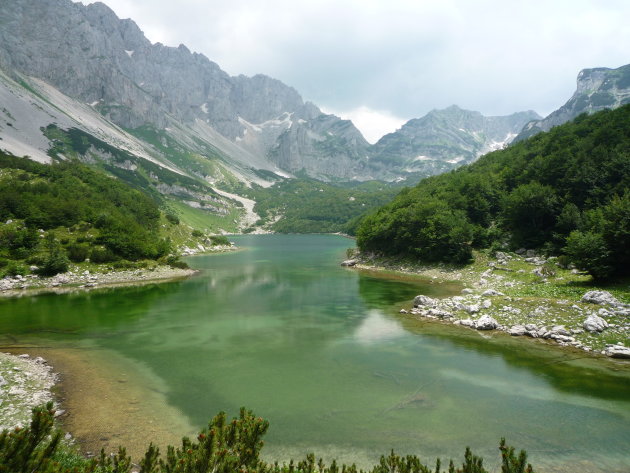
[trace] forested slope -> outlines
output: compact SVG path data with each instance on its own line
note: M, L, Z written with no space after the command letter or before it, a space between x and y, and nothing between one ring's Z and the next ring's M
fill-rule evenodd
M505 149L485 155L475 163L452 172L423 180L416 187L405 189L390 203L365 218L358 229L357 242L360 249L387 255L406 256L429 262L465 263L471 259L473 248L503 247L539 249L548 254L565 254L579 267L599 278L630 274L630 105L612 111L606 110L590 116L582 115L575 120Z
M62 162L46 165L0 152L0 274L7 265L36 265L44 276L67 270L68 259L79 263L89 257L93 262L108 262L123 259L127 260L154 259L167 255L171 249L171 243L159 235L161 213L157 204L152 198L105 174L75 161ZM17 274L24 270L13 269Z

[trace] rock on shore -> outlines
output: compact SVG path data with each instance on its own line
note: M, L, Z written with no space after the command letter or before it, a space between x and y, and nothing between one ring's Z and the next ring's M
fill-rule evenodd
M621 303L606 291L591 291L585 294L580 301L572 304L568 301L553 302L556 307L552 307L550 302L539 301L533 306L515 297L504 296L501 292L491 289L486 289L479 295L468 289L464 289L462 295L438 300L421 294L413 299L413 308L409 311L403 309L400 313L407 313L431 319L437 319L478 330L501 330L513 336L523 336L552 340L560 345L578 348L588 351L593 351L592 338L588 338L613 328L630 333L630 319L623 324L614 324L605 318L624 317L629 305ZM606 345L605 349L597 348L597 352L613 358L630 358L630 349L619 343L615 345ZM572 314L575 325L564 325L557 322L557 312ZM593 308L593 304L607 306L600 308Z
M118 271L96 272L74 270L51 277L39 277L35 275L8 277L0 279L0 295L12 295L27 290L54 290L58 288L70 287L82 289L87 289L101 286L125 284L132 284L147 281L170 279L189 276L197 272L195 270L174 268L167 266L160 266L150 269L139 269Z
M32 408L46 403L53 400L51 389L57 380L57 376L43 358L32 358L28 355L15 356L5 353L0 353L0 430L21 426L26 426L30 421Z

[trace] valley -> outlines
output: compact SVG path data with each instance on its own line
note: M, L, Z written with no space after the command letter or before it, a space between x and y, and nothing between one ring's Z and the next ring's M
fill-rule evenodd
M629 469L630 362L630 65L576 69L575 93L548 99L545 117L535 96L550 93L540 80L510 61L514 51L501 53L518 93L486 98L488 114L470 109L485 86L473 78L495 46L511 39L503 32L484 53L459 45L457 54L467 54L464 78L429 61L442 52L432 40L397 65L392 62L409 53L404 41L388 52L380 48L391 10L375 30L354 31L366 18L354 11L344 40L291 64L291 72L333 56L348 68L324 81L317 70L303 92L263 73L243 74L185 46L151 40L158 30L118 16L107 4L65 0L0 0L0 371L0 471L123 473L137 472L388 473L534 473L625 473ZM354 122L323 110L350 110L353 91L370 96L374 108L358 107L401 124L369 142ZM343 82L355 72L387 72L389 80L369 86ZM226 18L215 4L198 38L213 36ZM374 34L370 57L335 56ZM278 39L297 11L290 7L263 36ZM376 104L396 95L411 118L403 120ZM328 13L318 37L326 42L335 19ZM452 31L492 31L496 25L461 25ZM431 99L446 87L460 105ZM247 17L242 34L266 15L260 11ZM317 87L326 89L321 107L310 100ZM421 94L433 105L408 112ZM415 75L401 72L416 61L423 66ZM421 85L443 70L432 90ZM272 48L259 54L272 65ZM229 54L241 54L236 40Z

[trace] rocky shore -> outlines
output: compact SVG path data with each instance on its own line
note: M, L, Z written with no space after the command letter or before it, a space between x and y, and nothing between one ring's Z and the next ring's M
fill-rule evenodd
M41 357L33 358L26 354L16 356L0 352L0 430L26 426L30 422L32 409L53 400L51 389L57 382L57 376L47 362ZM57 411L58 416L64 411Z
M76 290L88 290L93 288L120 285L138 284L161 280L165 280L189 277L198 271L191 269L181 269L168 266L157 266L152 268L115 271L100 268L93 271L76 269L51 277L41 277L34 275L7 277L0 279L0 296L9 297L19 295L29 295L36 292L66 292Z
M420 294L414 299L412 307L403 307L400 312L411 316L453 324L470 329L484 331L502 331L512 336L523 336L614 358L630 359L630 304L620 301L619 297L629 298L630 288L622 286L616 290L617 296L592 285L590 277L572 268L562 268L556 258L545 258L530 251L522 250L517 253L497 252L493 255L478 255L474 264L463 268L429 267L415 266L411 263L385 259L372 255L356 255L354 259L343 261L343 266L374 270L386 270L422 276L441 281L460 281L465 287L460 295L442 299L435 299Z
M562 346L569 346L589 352L596 350L608 357L630 359L630 349L621 342L605 344L602 350L595 342L595 336L609 330L627 339L630 332L630 305L620 303L607 291L588 291L579 302L573 303L569 301L542 302L524 307L521 301L493 289L489 289L480 294L475 294L464 288L464 295L443 299L434 299L421 294L416 297L410 310L401 309L401 313L414 315L432 319L437 319L481 331L501 330L513 336L524 336L553 341ZM547 315L564 311L568 315L575 314L578 324L559 323L559 317ZM626 320L619 323L607 322L613 316Z

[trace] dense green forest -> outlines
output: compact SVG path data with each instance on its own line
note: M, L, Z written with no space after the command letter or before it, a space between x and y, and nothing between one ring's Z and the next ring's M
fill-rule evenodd
M390 201L400 189L380 182L371 182L351 184L339 184L333 185L309 179L289 179L280 182L269 188L256 187L248 191L247 196L257 201L254 211L262 218L259 224L269 223L271 230L282 233L330 233L341 232L353 234L360 217L367 212ZM274 222L276 216L281 217Z
M157 259L168 254L171 248L168 240L160 237L159 227L161 214L157 204L152 198L105 174L75 161L58 162L46 165L0 152L0 244L0 271L10 275L23 273L23 265L36 265L41 275L51 275L67 270L69 261L81 262L88 258L94 263L121 260Z
M359 473L363 471L352 465L338 465L334 460L327 466L322 460L316 461L314 454L308 454L304 460L280 464L264 462L260 457L264 436L269 426L267 421L242 408L239 417L230 421L224 413L218 414L210 423L207 429L202 430L194 441L184 436L180 447L169 446L165 456L161 457L159 449L151 443L144 457L138 463L140 473L317 473ZM34 409L30 427L3 431L0 435L0 472L21 473L33 472L48 473L127 473L134 471L131 459L122 446L117 454L109 456L102 451L99 458L90 460L82 458L62 442L60 432L54 428L54 410L50 404ZM476 456L467 447L461 469L456 467L451 460L447 470L442 470L439 458L434 469L427 466L415 455L400 456L392 452L382 456L379 463L367 471L373 473L438 473L442 471L452 473L488 473L481 458ZM502 461L502 473L533 473L533 468L527 462L527 455L523 450L517 455L512 447L507 447L503 438L499 445Z
M448 173L423 180L416 187L404 189L393 201L363 219L357 232L357 242L361 251L385 255L409 257L428 262L466 263L471 260L473 248L530 248L565 257L598 279L630 274L630 105L612 111L606 110L593 115L582 115L575 120L505 149L485 155L473 164Z

